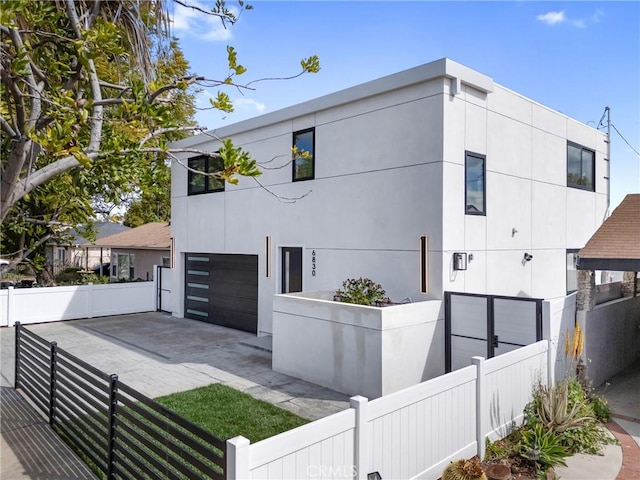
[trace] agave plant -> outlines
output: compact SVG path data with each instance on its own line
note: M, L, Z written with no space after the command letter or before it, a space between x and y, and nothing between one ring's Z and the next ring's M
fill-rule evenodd
M533 462L539 475L544 475L549 468L559 465L566 466L565 457L569 456L568 450L559 443L559 440L552 430L545 429L543 425L539 423L532 429L527 429L522 432L522 437L520 443L520 455Z
M568 429L580 426L589 418L579 416L584 405L584 401L574 403L570 406L568 383L564 381L550 387L540 385L537 394L536 410L540 421L546 429L559 433L566 431Z

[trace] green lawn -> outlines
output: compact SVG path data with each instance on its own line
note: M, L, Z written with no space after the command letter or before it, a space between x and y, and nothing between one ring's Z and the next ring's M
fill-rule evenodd
M264 401L258 400L247 394L218 383L188 391L173 394L155 399L156 401L223 439L231 438L240 435L246 437L253 443L307 423L307 420Z

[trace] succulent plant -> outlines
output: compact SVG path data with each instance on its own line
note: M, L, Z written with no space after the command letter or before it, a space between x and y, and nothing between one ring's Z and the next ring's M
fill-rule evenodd
M470 459L463 459L453 462L446 467L442 475L442 480L488 480L477 458Z

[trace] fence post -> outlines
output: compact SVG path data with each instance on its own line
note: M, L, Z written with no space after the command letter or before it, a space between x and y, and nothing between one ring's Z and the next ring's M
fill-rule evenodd
M250 477L250 441L246 438L242 436L238 436L227 440L226 465L226 480L248 480Z
M15 356L14 379L14 387L15 389L19 388L19 383L20 361L20 342L21 326L20 322L15 322Z
M56 383L57 357L57 342L50 342L50 381L49 404L49 425L54 426L55 416Z
M549 339L547 345L547 369L548 367L547 376L547 386L552 387L555 383L555 366L557 355L557 350L552 340Z
M161 287L162 285L162 268L158 264L153 266L154 271L153 284L155 293L156 305L156 311L161 311L162 307Z
M160 274L161 266L159 265L154 265L152 270L154 274L152 279L153 283L152 302L152 309L150 310L160 311L159 306L161 302L161 272Z
M9 286L7 290L7 326L10 327L14 325L14 292L14 286Z
M472 357L472 362L476 367L476 430L477 452L479 458L483 460L485 453L486 417L485 412L488 412L488 405L485 405L486 401L484 388L485 380L484 363L486 358L479 356Z
M87 318L93 318L93 294L94 296L93 282L88 282L87 285L88 298L87 301Z
M358 395L350 398L350 407L355 409L355 430L354 434L355 444L354 460L355 472L355 478L359 480L366 480L367 476L366 468L367 462L366 450L367 440L368 414L368 398Z
M111 480L115 479L115 470L114 472L115 460L116 434L116 424L117 404L118 376L115 374L111 374L109 381L109 413L108 424L107 471L107 479Z

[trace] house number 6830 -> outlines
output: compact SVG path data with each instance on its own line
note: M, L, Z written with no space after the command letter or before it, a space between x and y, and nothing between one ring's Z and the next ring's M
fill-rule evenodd
M314 249L312 252L311 266L312 264L312 271L311 273L315 278L316 274L316 253Z

